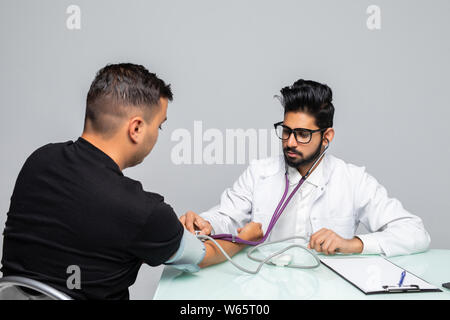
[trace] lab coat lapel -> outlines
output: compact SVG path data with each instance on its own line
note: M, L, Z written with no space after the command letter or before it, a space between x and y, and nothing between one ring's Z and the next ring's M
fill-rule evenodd
M256 186L254 193L254 207L252 211L253 220L257 222L261 222L263 231L265 233L269 224L273 214L282 197L285 190L285 178L283 170L279 170L276 174L266 177L262 178Z
M331 155L327 154L326 154L322 160L320 164L322 167L319 174L315 176L314 175L314 179L313 183L318 186L318 188L313 196L313 203L314 203L323 195L325 191L330 178L333 167L333 160Z
M321 176L317 178L317 182L318 188L314 194L311 204L311 210L309 220L309 229L307 237L309 238L313 233L318 231L323 226L317 223L317 221L321 221L320 217L326 214L330 210L329 205L327 198L321 199L324 195L327 189L327 186L334 168L334 159L332 155L326 154L323 160L323 165L322 172Z

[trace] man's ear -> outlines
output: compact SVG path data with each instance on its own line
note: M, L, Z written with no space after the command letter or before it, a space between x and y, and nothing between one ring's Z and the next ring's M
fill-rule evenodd
M329 146L329 145L333 139L335 134L335 132L333 128L328 128L325 132L323 138L324 142L323 142L325 147Z
M128 134L130 138L133 143L139 143L142 141L143 137L143 131L144 121L142 117L137 116L131 119L130 119L128 127Z

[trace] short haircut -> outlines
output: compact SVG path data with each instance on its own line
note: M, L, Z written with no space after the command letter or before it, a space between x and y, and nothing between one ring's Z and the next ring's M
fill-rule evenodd
M122 63L120 64L110 64L99 70L89 89L86 102L85 129L88 122L91 129L95 132L105 137L113 135L117 130L121 120L127 116L131 110L138 108L144 111L147 121L150 116L150 110L159 104L160 98L165 98L172 102L173 96L170 86L160 79L153 73L150 73L144 66L128 63Z
M304 112L314 117L317 126L322 129L328 128L333 126L334 107L332 101L332 91L326 84L322 84L314 81L299 79L293 85L285 87L281 89L281 97L277 95L284 108L284 113L291 112Z

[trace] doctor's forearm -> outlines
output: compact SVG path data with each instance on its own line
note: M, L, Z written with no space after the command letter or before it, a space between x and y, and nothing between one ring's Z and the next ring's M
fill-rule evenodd
M199 265L200 268L202 268L216 264L220 263L226 260L226 258L217 246L211 241L204 242L206 250L205 257ZM247 246L243 244L234 243L227 241L220 240L216 240L229 256L231 257Z

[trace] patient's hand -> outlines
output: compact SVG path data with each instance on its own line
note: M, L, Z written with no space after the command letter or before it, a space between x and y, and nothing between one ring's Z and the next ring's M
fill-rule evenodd
M237 229L239 238L249 241L256 241L260 240L263 236L262 225L261 223L254 222L252 221L244 226L243 228L239 228Z

